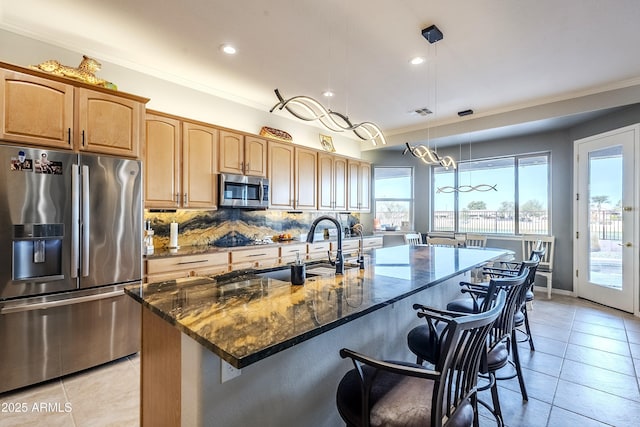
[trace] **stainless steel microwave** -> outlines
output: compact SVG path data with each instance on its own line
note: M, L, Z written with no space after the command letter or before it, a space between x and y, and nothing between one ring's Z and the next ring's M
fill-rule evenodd
M266 209L269 205L269 181L267 178L251 176L222 173L219 176L219 197L220 199L219 206L241 208Z

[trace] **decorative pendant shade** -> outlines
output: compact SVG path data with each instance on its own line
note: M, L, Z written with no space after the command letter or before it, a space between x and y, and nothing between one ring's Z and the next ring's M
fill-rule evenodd
M435 165L439 164L447 169L451 168L456 169L457 165L455 161L452 157L448 156L440 157L437 152L424 145L420 144L413 147L407 142L405 150L403 151L403 155L409 153L423 161L425 163L431 165Z
M371 141L373 145L382 144L387 144L382 132L377 125L371 122L364 122L357 124L352 124L348 117L343 114L326 109L323 105L311 97L303 96L296 96L285 100L281 95L278 89L274 90L279 102L269 111L272 112L277 108L281 110L284 108L290 113L297 118L306 121L313 121L317 120L328 129L335 132L353 131L360 139Z

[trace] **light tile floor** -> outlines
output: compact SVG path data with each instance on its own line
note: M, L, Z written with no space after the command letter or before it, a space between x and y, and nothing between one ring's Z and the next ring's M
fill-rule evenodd
M506 427L547 426L551 427L634 426L640 425L640 319L624 313L582 300L563 296L555 296L550 301L537 294L533 310L529 312L536 350L531 353L526 342L520 344L520 352L529 399L528 403L522 401L517 380L501 381L499 391ZM11 426L138 426L140 357L132 356L109 364L47 383L0 395L0 427ZM27 411L23 413L8 411L8 405L25 402ZM493 426L496 422L482 409L481 426ZM43 403L50 405L37 412Z
M85 427L131 427L139 425L139 398L140 358L136 354L104 365L65 377L0 395L0 427L10 426Z

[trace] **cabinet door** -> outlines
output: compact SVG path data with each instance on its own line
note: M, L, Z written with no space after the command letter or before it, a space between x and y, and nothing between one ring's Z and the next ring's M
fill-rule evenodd
M317 152L314 150L295 148L295 207L298 209L317 209Z
M334 157L334 190L334 194L333 209L342 211L347 210L347 159L338 157Z
M78 87L76 91L77 135L75 140L79 142L78 148L85 151L137 158L139 154L139 141L144 131L143 126L145 109L142 103L130 99Z
M334 187L334 155L323 153L318 154L318 208L321 210L330 210L334 209L334 196L335 192Z
M67 149L73 148L71 142L71 134L73 126L73 102L74 90L73 86L21 73L4 70L0 70L0 106L2 113L0 117L0 139Z
M180 160L181 148L181 125L179 120L156 115L148 114L146 120L145 167L145 208L179 207L179 200L181 192Z
M370 204L371 194L370 190L371 182L371 165L368 163L360 163L359 186L360 189L359 194L359 210L362 212L366 212L370 211Z
M248 175L266 177L267 173L267 144L266 140L249 136L245 136L244 167L244 173Z
M353 161L348 161L348 210L359 210L359 192L360 170L360 163Z
M244 137L243 135L227 131L220 131L219 154L219 171L228 173L243 174L244 150Z
M294 191L294 147L290 144L284 144L268 141L268 167L270 186L270 208L293 209Z
M183 148L182 152L183 158L183 186L182 203L184 208L217 208L217 174L218 130L210 127L184 122L183 127Z

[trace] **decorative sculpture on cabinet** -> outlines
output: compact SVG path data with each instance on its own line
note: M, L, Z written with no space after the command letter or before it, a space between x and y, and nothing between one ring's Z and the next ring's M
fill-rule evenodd
M95 73L101 69L101 64L96 60L85 55L83 55L83 59L77 68L64 65L55 60L48 60L31 67L32 68L52 74L70 78L94 85L103 87L114 90L117 90L117 86L114 84L103 79L96 77Z

